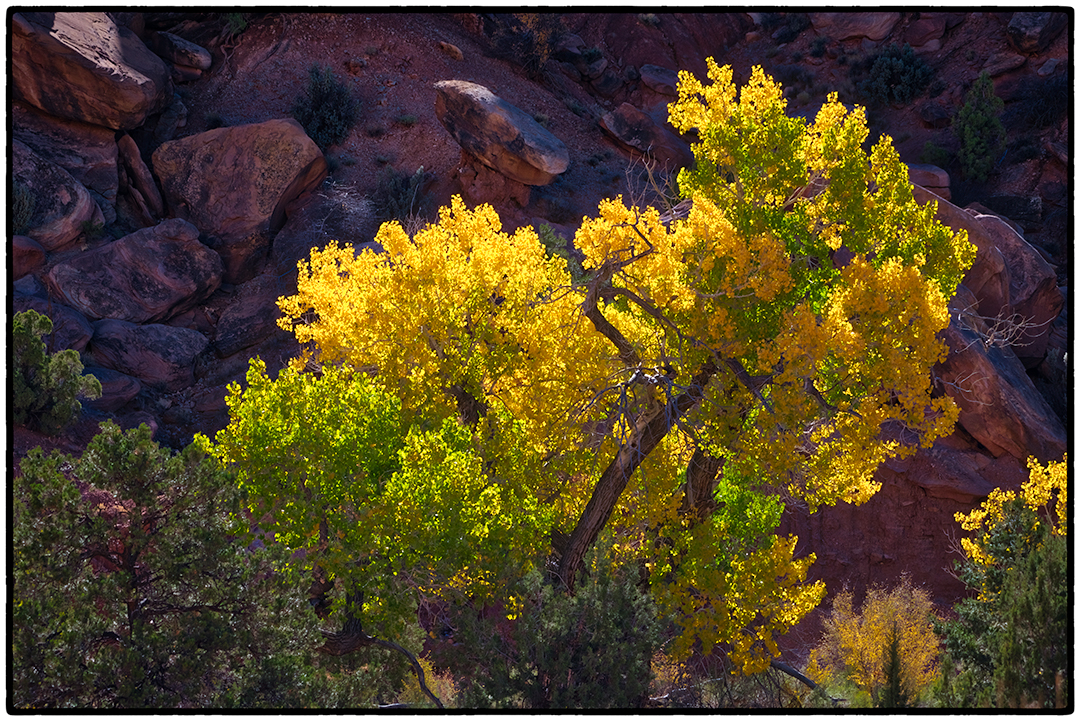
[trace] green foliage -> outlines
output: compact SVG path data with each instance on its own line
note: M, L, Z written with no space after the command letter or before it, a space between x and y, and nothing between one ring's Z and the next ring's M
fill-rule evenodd
M14 423L55 436L82 410L77 397L96 398L101 394L101 384L93 375L82 375L83 368L78 351L67 349L48 356L43 337L52 333L53 325L49 318L32 310L14 315L12 338Z
M402 114L395 119L396 123L406 128L414 126L418 121L416 114Z
M950 661L934 690L935 703L948 707L990 706L1016 708L1033 704L1041 708L1059 707L1069 696L1070 619L1068 561L1068 545L1065 536L1054 534L1049 523L1042 522L1021 497L1003 504L1003 517L990 530L982 529L976 538L991 558L998 560L989 566L968 560L957 564L958 576L980 595L962 601L955 606L957 619L934 624L942 638Z
M823 56L830 39L824 36L819 36L811 43L811 47L809 54L813 57L818 58Z
M597 708L640 708L647 697L651 679L650 660L660 645L660 624L650 596L636 587L637 572L631 569L612 569L609 560L596 553L590 556L588 574L577 584L574 596L565 595L535 571L526 574L513 590L511 615L517 615L507 629L505 622L477 621L473 612L462 611L456 621L454 654L473 683L461 693L462 705L479 708L568 709Z
M291 111L293 116L304 128L308 136L323 150L344 140L359 117L359 103L351 94L349 88L334 75L329 66L323 68L317 64L310 68L308 85L303 93L296 98Z
M554 230L547 224L540 224L536 229L537 235L544 247L548 257L555 256L564 258L567 262L567 267L573 281L578 282L583 281L586 275L582 267L580 259L573 256L568 249L568 244L566 240L555 234Z
M959 158L965 177L981 182L985 181L1002 152L1005 142L1005 132L999 117L1005 103L995 94L993 82L989 74L985 70L969 91L965 99L965 103L954 120L953 131L960 141Z
M906 708L911 705L910 691L903 673L900 644L901 636L896 624L893 624L889 637L889 641L885 651L884 668L885 682L876 705L879 708Z
M947 169L951 164L953 159L951 153L947 150L939 146L932 141L926 141L920 155L920 161L926 163L934 165L943 169Z
M934 70L915 54L911 46L905 43L903 47L893 44L852 69L857 75L869 67L869 77L858 83L858 89L870 102L907 104L922 94L934 77Z
M603 58L603 52L597 45L586 49L581 52L581 57L585 64L591 64Z
M176 455L152 442L148 426L126 431L107 421L79 460L34 448L23 461L13 487L13 568L11 705L21 708L165 708L231 706L303 706L318 703L331 694L326 673L313 669L317 625L298 578L285 570L283 549L273 544L253 552L235 539L247 529L236 521L241 495L232 480L191 445Z
M242 34L247 27L250 13L238 12L229 12L224 14L225 33L230 37L234 37Z
M13 230L16 235L23 235L29 230L36 207L36 199L29 187L16 179L13 183L11 205L11 214L13 226Z
M543 75L543 68L553 52L555 43L564 31L561 15L556 13L516 13L512 15L494 15L495 26L492 35L495 53L499 57L520 66L531 79L540 79Z
M393 220L405 222L412 218L428 218L432 212L432 202L426 191L434 175L425 171L423 165L411 176L388 166L380 172L375 190L371 199L377 219L382 222Z

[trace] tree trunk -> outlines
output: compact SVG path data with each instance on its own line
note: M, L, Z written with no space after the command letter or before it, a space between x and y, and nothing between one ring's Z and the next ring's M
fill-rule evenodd
M576 574L585 554L607 522L630 477L648 454L662 441L676 421L701 402L704 387L716 372L716 366L709 363L693 378L689 389L650 416L640 420L631 435L630 441L620 447L615 457L599 479L587 505L569 538L561 559L558 573L560 582L568 592L573 593Z

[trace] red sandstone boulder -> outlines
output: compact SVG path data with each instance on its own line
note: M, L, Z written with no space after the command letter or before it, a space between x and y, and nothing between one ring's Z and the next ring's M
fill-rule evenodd
M267 275L261 275L241 285L232 302L221 315L218 321L214 338L214 349L218 356L223 358L255 345L274 333L286 333L277 326L277 320L282 315L276 304L276 299L287 293L287 284L283 278Z
M93 323L94 333L86 353L94 364L133 376L146 385L159 387L171 392L194 384L194 366L196 357L207 347L209 340L197 331L158 324L137 325L123 320L107 319Z
M130 183L139 193L140 197L144 202L151 218L161 218L164 214L164 201L150 171L142 159L138 146L130 135L124 134L116 144Z
M101 384L102 392L99 398L91 400L83 401L84 404L106 413L114 413L133 399L141 392L142 384L135 377L110 369L98 366L84 367L84 375L93 375Z
M26 234L49 252L62 249L72 244L83 231L86 223L104 223L104 216L85 187L62 168L40 157L19 140L12 140L12 169L15 180L27 186L34 198L34 211Z
M173 98L169 68L127 27L118 27L108 14L101 12L23 12L12 15L11 64L13 85L16 95L50 114L116 129L129 129L139 126L150 115L162 109Z
M49 115L27 104L16 102L11 105L11 113L13 137L26 145L40 157L61 167L86 188L102 210L107 222L115 220L115 205L118 187L117 162L118 153L114 130L101 126Z
M655 158L667 171L673 171L691 164L693 160L693 156L687 144L680 139L675 133L655 123L652 118L628 103L623 103L613 111L606 114L600 119L600 127L628 150Z
M171 214L189 221L215 240L224 265L224 282L241 283L255 275L258 261L266 257L272 232L280 228L285 220L285 206L301 194L317 187L327 175L326 161L319 149L294 119L278 119L261 123L216 129L164 143L153 153L152 164Z
M860 12L822 12L809 14L810 20L816 32L820 35L827 36L835 40L842 40L865 37L875 41L882 40L888 36L899 21L901 16L899 12Z
M48 354L67 349L72 349L81 352L85 349L93 333L92 325L82 314L72 308L41 297L28 295L16 292L12 297L13 311L17 313L33 310L50 318L53 323L53 332L43 337Z
M526 185L545 185L551 182L569 166L569 156L566 146L528 114L497 96L484 86L461 80L435 82L437 94L435 108L438 119L460 146L489 167L513 180Z
M17 280L40 268L45 264L46 256L44 248L38 243L28 236L17 235L12 238L11 254L13 269L13 279Z
M146 34L145 42L149 49L166 61L174 65L185 67L200 71L209 70L212 63L212 57L210 52L201 46L168 32L151 32Z
M53 267L46 278L52 293L91 318L111 318L134 322L153 322L163 320L192 307L209 297L221 284L222 268L220 257L200 242L198 229L182 219L170 219L150 228L145 228L99 248L78 255Z
M1007 37L1011 45L1018 51L1022 53L1037 53L1048 47L1053 41L1068 25L1068 15L1063 12L1014 12L1006 30Z

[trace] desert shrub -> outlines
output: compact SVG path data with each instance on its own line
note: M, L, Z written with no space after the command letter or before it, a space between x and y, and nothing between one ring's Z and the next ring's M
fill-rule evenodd
M539 79L543 74L543 68L553 51L555 43L564 31L561 16L555 13L517 13L510 15L496 15L492 38L496 55L521 67L530 78Z
M548 224L539 224L536 229L537 234L547 253L548 257L556 256L564 258L567 262L567 267L573 280L578 282L584 279L586 274L579 258L573 256L569 251L567 241L556 234Z
M911 46L905 43L902 47L895 44L890 45L879 53L856 65L852 70L857 76L867 71L869 76L857 83L858 89L869 102L907 104L922 94L934 77L934 70L915 54Z
M228 36L233 37L240 35L247 28L249 13L239 12L230 12L224 14L224 20L225 32Z
M582 51L581 56L582 60L587 64L591 64L599 60L603 57L603 52L599 47L593 46Z
M1067 117L1072 101L1072 85L1068 74L1058 73L1045 78L1033 77L1025 82L1017 96L1008 105L1001 117L1002 123L1010 132L1040 130L1054 126Z
M783 24L774 39L780 44L788 43L796 39L804 30L810 26L810 21L807 13L786 13L783 20Z
M296 98L291 111L293 116L304 128L308 136L323 150L344 140L357 120L359 113L359 105L345 84L338 80L329 67L322 67L316 64L310 68L308 85L303 93Z
M22 462L12 487L13 549L12 588L10 705L21 708L69 708L288 707L340 702L324 672L315 671L318 623L306 600L306 586L284 571L288 552L274 544L251 553L235 536L245 530L235 523L242 491L217 466L191 446L177 454L152 442L147 425L126 431L107 421L79 459L34 448Z
M466 655L473 665L470 685L460 693L461 704L476 708L578 709L583 708L639 708L647 698L651 679L650 661L660 645L660 625L650 595L636 587L637 572L613 569L606 560L590 563L588 575L579 581L574 595L562 594L536 570L526 574L512 596L517 606L509 610L514 619L509 631L503 636L488 622L475 621L475 612L462 614L456 620L455 653ZM590 559L594 561L602 554L593 553Z
M1040 157L1042 152L1036 139L1030 136L1024 136L1014 141L1008 145L1006 158L1008 165L1016 164Z
M986 179L1003 151L1005 142L1005 132L999 117L1004 103L995 93L992 79L985 70L966 95L964 105L955 117L952 128L960 143L959 159L965 178L981 182Z
M948 150L936 144L932 141L926 141L920 155L920 162L934 165L941 168L945 169L949 167L953 160L952 155Z
M938 653L938 642L932 627L933 610L928 591L916 588L906 576L891 591L881 587L870 588L860 610L853 609L853 595L848 589L836 596L831 613L824 623L823 638L811 652L806 674L818 683L826 684L837 678L845 677L870 695L875 705L903 703L914 698L933 681Z
M407 224L410 219L421 219L429 217L432 211L432 200L426 193L427 187L434 175L425 171L422 165L414 174L409 175L387 165L380 173L372 199L373 208L377 219L382 222L396 220Z
M1068 551L1066 538L1067 480L1066 459L1043 466L1029 458L1030 477L1018 493L996 489L982 506L968 514L956 514L965 529L976 532L961 542L966 559L956 564L956 575L977 595L954 606L957 618L934 624L944 642L948 662L942 665L942 677L932 690L935 702L946 707L986 706L1060 708L1070 700L1070 621Z
M406 128L414 126L418 121L418 117L414 114L403 114L398 116L395 120L396 123Z
M818 58L823 56L827 45L829 41L829 38L824 36L819 36L812 42L809 54L813 57Z
M36 199L29 187L16 179L13 183L12 205L11 209L14 234L23 235L29 230L36 206Z
M53 331L53 323L49 317L31 310L14 315L12 336L13 384L13 403L16 424L52 435L58 434L82 409L77 397L98 398L101 393L101 384L93 375L82 375L83 368L78 351L68 349L49 355L43 338Z

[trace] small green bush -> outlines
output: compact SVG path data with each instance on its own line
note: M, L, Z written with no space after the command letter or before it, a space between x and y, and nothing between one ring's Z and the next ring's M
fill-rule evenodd
M231 37L239 36L247 28L248 22L248 13L240 12L230 12L224 14L225 32Z
M926 141L920 155L920 162L934 165L941 168L946 169L952 164L952 154L947 150L939 146L932 141Z
M101 384L93 375L82 375L83 368L78 351L69 348L48 356L43 337L53 332L53 323L49 317L31 310L14 315L12 338L13 375L15 423L51 435L57 435L82 409L77 397L98 398L101 394Z
M212 111L207 113L205 117L206 129L209 130L215 129L226 126L227 124L222 115L217 112Z
M969 91L962 107L953 122L953 131L960 141L959 160L965 177L980 182L985 181L1004 149L1005 131L999 117L1004 103L995 93L993 83L989 74L985 70Z
M421 166L415 173L409 175L387 166L380 173L372 200L376 217L381 222L396 220L406 224L411 219L428 217L432 211L431 200L425 193L426 188L433 176Z
M397 117L395 121L398 124L407 128L414 126L418 121L416 114L404 114Z
M905 43L902 47L892 44L876 55L859 64L854 71L859 74L869 67L869 76L857 84L858 89L868 100L880 103L888 103L907 104L923 93L934 77L934 70L915 54L911 46Z
M829 38L823 36L819 36L812 42L809 54L813 57L818 58L823 56L827 45L829 41Z
M308 86L302 94L296 98L292 108L292 115L304 128L308 136L323 150L344 140L359 117L359 103L351 94L348 87L335 76L329 67L322 67L316 64L310 69Z
M13 228L15 235L23 235L29 230L36 206L36 200L30 188L16 179L13 184L12 209Z
M808 14L804 13L786 13L783 25L774 38L778 44L786 44L796 39L811 24Z
M517 13L515 14L497 14L493 16L495 25L492 36L495 54L501 58L517 65L523 69L529 78L538 79L543 76L544 66L554 50L555 43L564 32L564 28L561 15L556 13Z
M587 64L591 64L599 60L603 57L603 52L599 47L593 46L582 51L581 56L583 61Z

